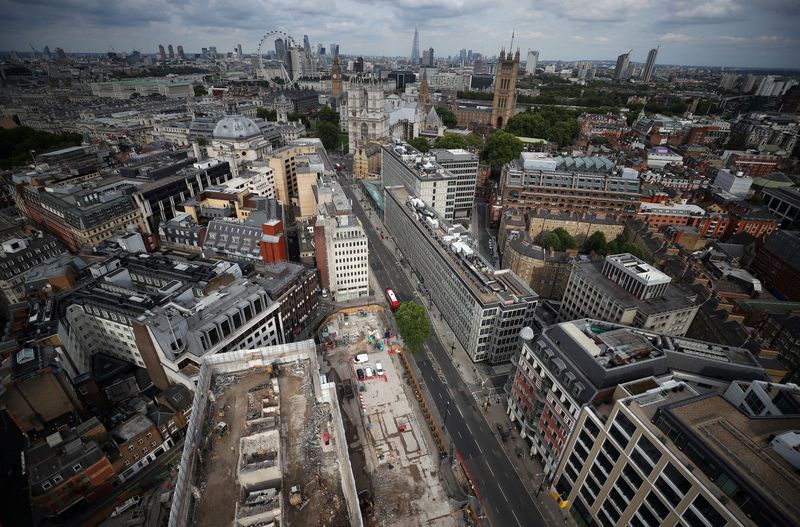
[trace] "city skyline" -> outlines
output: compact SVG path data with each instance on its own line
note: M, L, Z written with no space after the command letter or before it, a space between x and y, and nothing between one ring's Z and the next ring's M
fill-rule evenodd
M398 2L344 0L332 4L312 0L296 3L247 1L225 6L201 1L168 6L149 0L140 0L124 8L102 2L29 4L16 0L3 1L8 25L0 41L0 50L28 51L31 45L37 49L61 47L67 52L139 51L156 54L160 43L182 44L187 53L199 52L201 47L215 46L221 51L231 51L241 42L246 54L254 52L263 33L280 28L301 41L306 33L314 43L341 42L343 54L406 56L416 23L419 27L421 49L434 48L440 58L455 54L463 47L492 56L509 45L512 30L516 32L515 47L541 50L541 60L610 60L632 47L631 62L645 62L648 51L661 43L658 59L659 64L736 67L800 68L795 52L800 41L797 29L800 15L789 0L768 0L768 5L749 6L742 0L715 0L699 5L683 0L658 4L625 0L567 1L538 0L522 7L512 2L489 2L485 0L402 0Z

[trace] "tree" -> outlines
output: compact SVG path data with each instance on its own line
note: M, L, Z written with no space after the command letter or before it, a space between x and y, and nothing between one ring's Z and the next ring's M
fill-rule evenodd
M577 242L575 238L563 228L560 227L551 232L556 235L559 239L562 250L569 249L577 249Z
M201 96L207 95L207 91L204 86L200 85L197 85L193 87L194 91L194 95L198 97Z
M449 128L453 128L457 126L457 118L454 112L447 107L443 106L436 106L435 109L440 118L441 118L444 125Z
M553 232L548 232L541 237L540 244L543 248L548 249L552 249L556 251L560 251L563 249L561 241L558 236Z
M203 147L207 145L207 142L205 138L203 137L199 137L197 141L198 145L199 146Z
M468 143L467 139L460 135L453 133L447 133L442 137L437 139L435 143L435 148L452 149L463 149L468 147Z
M641 259L644 259L644 254L640 247L633 243L626 240L626 239L621 233L615 237L615 239L608 243L604 254L614 254L629 253Z
M517 136L537 138L548 138L550 131L550 123L540 114L528 111L514 116L509 119L507 127L507 131Z
M607 243L605 235L600 231L596 231L587 238L584 244L584 252L589 253L594 252L598 254L606 254L607 248Z
M338 126L328 121L319 121L316 125L315 134L322 142L327 151L331 151L337 148L339 133Z
M496 131L487 138L484 148L481 153L481 159L490 165L497 172L506 163L519 157L523 149L523 143L516 137L512 134L504 131Z
M479 135L475 133L471 133L466 137L467 141L471 147L479 149L484 147L484 138Z
M417 137L408 141L408 144L423 153L430 151L430 146L428 142L425 138L421 137Z
M298 120L302 122L307 129L311 128L310 127L310 121L308 117L304 114L299 112L292 112L287 114L287 117L290 122L298 121Z
M732 150L742 150L746 147L747 134L740 132L731 132L725 149Z
M81 134L73 132L65 132L54 134L38 130L25 126L21 126L10 129L0 129L0 169L9 169L15 166L21 166L29 164L33 161L31 151L42 153L68 147L80 145L83 139Z
M256 117L264 119L268 121L277 121L277 114L276 110L269 110L260 106L256 110Z
M319 121L326 121L334 124L338 126L340 117L339 118L339 113L327 106L323 106L317 111L316 116Z
M398 324L399 331L407 348L413 353L417 352L424 341L429 337L431 330L431 326L425 308L421 305L411 301L401 303L395 314L395 317Z

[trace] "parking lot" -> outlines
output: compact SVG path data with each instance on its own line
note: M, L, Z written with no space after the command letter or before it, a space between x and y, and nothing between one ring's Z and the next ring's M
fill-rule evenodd
M368 490L374 504L373 514L365 514L366 525L421 525L446 526L460 525L460 516L453 513L458 509L449 502L439 474L439 452L430 444L427 431L397 355L403 351L392 336L386 336L386 318L381 306L353 310L345 316L341 312L332 316L322 341L331 343L323 348L322 371L345 386L349 383L353 390L353 399L343 398L342 405L346 423L350 421L352 434L347 432L358 491ZM364 378L358 378L360 369Z

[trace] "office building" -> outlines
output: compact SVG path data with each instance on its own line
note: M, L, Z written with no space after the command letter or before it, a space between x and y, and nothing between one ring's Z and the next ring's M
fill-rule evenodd
M134 187L116 178L107 178L81 183L71 181L34 184L29 177L26 184L18 185L15 199L17 206L23 214L61 239L70 250L77 251L86 246L94 246L113 235L125 233L131 225L141 232L146 232L145 221L131 194Z
M282 204L275 199L257 199L255 210L250 211L246 219L223 218L210 221L207 226L202 247L203 256L207 258L222 259L233 261L254 263L260 265L284 261L288 260L288 250L287 241L284 231L284 217Z
M792 301L800 301L800 232L796 231L778 230L765 238L763 243L757 250L750 269L771 291L776 291L782 298Z
M63 348L49 345L35 345L31 344L11 354L2 369L2 382L0 386L0 400L5 411L23 433L30 434L41 432L58 419L74 418L83 411L71 381L71 372L66 369L70 366L64 363L65 358Z
M423 50L422 65L423 67L427 67L431 68L434 67L435 60L434 57L434 48L430 48L426 50Z
M184 60L186 59L184 52L183 47L182 45L178 45L177 48L177 54L179 59Z
M457 149L451 150L437 149L426 154L422 154L406 143L397 142L382 146L381 159L382 182L384 186L392 186L403 185L409 193L422 199L448 222L465 220L470 217L474 196L479 162L477 156L466 151Z
M135 92L143 97L151 95L162 95L174 99L185 99L194 97L193 84L189 81L178 80L174 79L147 78L145 79L124 79L102 82L94 82L89 85L93 96L100 97L129 100Z
M316 218L314 229L314 237L317 267L320 272L320 286L328 289L335 301L346 301L369 296L369 251L367 235L360 221L353 213L351 203L346 197L340 185L332 179L324 178L315 185L315 194L319 212Z
M526 75L535 75L538 64L539 58L539 51L533 50L528 50L526 62L525 71Z
M84 504L94 505L100 503L110 495L117 480L117 475L108 456L98 441L106 436L105 428L94 418L66 432L56 432L25 452L32 505L45 516L52 517L63 515L77 505Z
M568 442L585 405L595 404L607 411L607 402L620 385L645 378L672 375L692 379L695 386L724 387L733 380L769 380L766 374L749 351L701 341L669 336L662 333L642 330L591 319L579 319L546 327L534 342L522 341L522 346L508 399L508 415L530 448L530 453L539 457L549 479L565 453L570 453Z
M511 48L506 56L505 50L501 49L495 74L494 96L493 100L491 117L489 125L497 129L501 129L505 127L509 119L514 115L516 108L516 88L520 58L520 52L518 47L513 57Z
M70 362L79 373L88 372L93 355L101 351L146 369L156 387L164 389L172 382L183 384L191 388L203 356L233 349L248 349L282 342L283 332L277 303L271 301L256 279L243 279L238 265L222 261L214 265L195 262L177 262L169 258L146 255L128 256L111 258L90 268L92 279L61 301L65 313L60 322L59 333Z
M278 303L284 331L284 342L292 342L306 328L312 313L318 307L320 286L319 279L319 271L288 261L265 265L258 274L263 278L262 283L266 292L272 300Z
M502 261L503 267L511 270L533 289L544 299L561 300L563 296L571 273L571 269L578 257L564 252L551 250L535 245L527 233L515 231L509 237L506 242Z
M628 73L630 62L630 53L633 51L631 50L626 53L619 55L617 59L613 76L613 81L620 81L628 78Z
M158 47L159 51L159 57L161 61L165 61L166 59L166 52L164 46L161 44L160 43Z
M719 169L712 185L712 188L723 193L722 196L743 200L748 196L753 180L753 178L746 176L741 172L733 173L727 169Z
M401 254L413 271L470 358L474 361L488 361L493 364L501 364L510 360L516 349L515 345L521 328L531 325L539 296L509 269L496 270L475 252L463 228L451 226L444 218L420 199L415 197L403 186L385 187L385 216L384 223L396 242Z
M792 230L800 229L800 190L789 186L782 188L766 188L763 192L763 200L764 204L770 212L780 220L781 224L781 228Z
M646 63L642 73L641 78L642 82L647 83L651 82L655 68L655 64L657 56L660 46L659 47L651 49L648 54Z
M188 214L182 213L169 220L159 224L158 229L159 244L162 249L171 250L173 249L185 252L198 253L202 252L207 226L199 224Z
M800 479L797 475L800 416L800 393L796 386L775 384L759 381L734 381L726 388L711 389L707 383L674 376L650 377L620 385L607 405L588 405L583 408L566 450L570 455L563 458L555 475L555 496L565 504L579 524L650 526L655 525L757 525L788 526L797 524L797 497L800 492Z
M545 153L523 152L521 157L503 166L500 182L504 210L522 211L532 208L559 209L563 212L590 213L606 213L627 216L635 214L641 200L639 176L635 170L615 167L612 161L604 157L553 157Z
M28 295L26 287L26 277L32 269L65 252L64 246L56 237L21 226L0 233L0 296L0 307L18 303Z
M574 265L563 297L558 320L565 321L581 318L593 318L655 331L674 336L682 336L687 332L698 310L693 297L671 284L671 277L632 255L627 253L607 256L604 261L578 262Z
M172 44L169 44L168 47L168 55L170 60L174 59L175 57L174 49Z
M440 165L447 171L456 176L453 219L457 221L468 219L471 215L472 206L475 198L475 190L479 167L479 159L477 155L462 149L432 149L429 153L433 155L436 163Z

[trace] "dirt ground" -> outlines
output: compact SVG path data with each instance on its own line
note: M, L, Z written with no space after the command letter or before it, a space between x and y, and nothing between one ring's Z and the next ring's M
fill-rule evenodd
M324 448L321 439L329 420L330 408L327 403L317 403L313 396L313 387L310 376L317 373L309 371L308 361L295 365L282 367L279 379L281 406L281 446L284 463L283 486L283 507L286 524L292 526L320 526L343 527L350 524L341 486L341 479L334 450ZM289 489L294 485L299 485L303 490L302 494L311 500L304 508L300 509L289 505Z
M199 527L216 527L222 525L230 525L234 522L236 502L240 499L241 489L236 477L239 454L239 441L242 436L248 434L245 423L248 403L247 394L250 389L270 378L265 372L253 372L235 377L239 380L223 392L209 410L213 418L209 420L206 431L203 463L201 467L200 488L201 499L194 510L193 523ZM219 421L226 421L230 432L220 438L213 430ZM223 409L224 416L219 416L219 409Z

